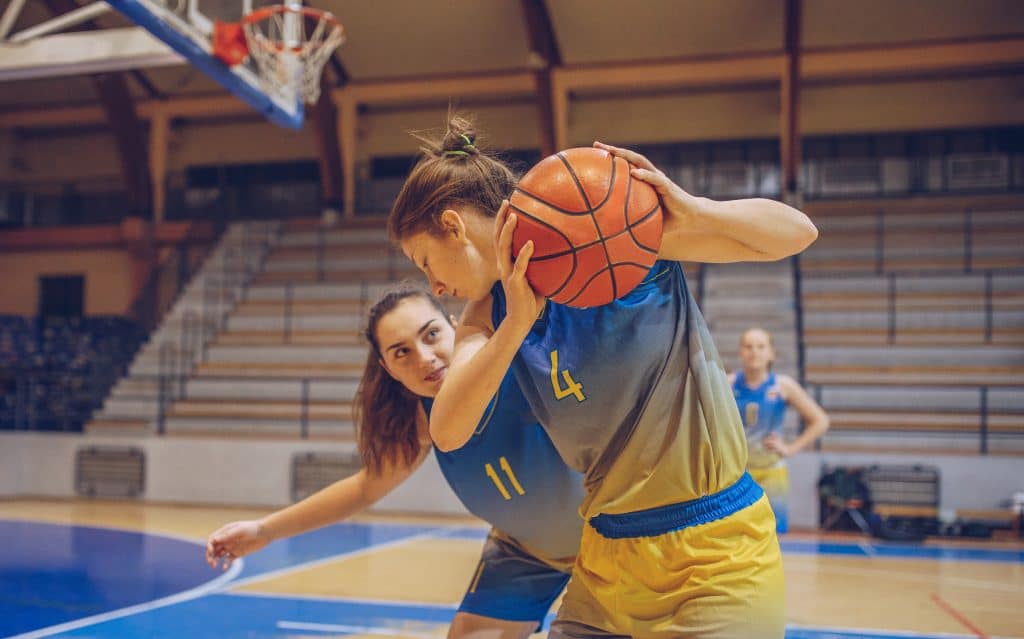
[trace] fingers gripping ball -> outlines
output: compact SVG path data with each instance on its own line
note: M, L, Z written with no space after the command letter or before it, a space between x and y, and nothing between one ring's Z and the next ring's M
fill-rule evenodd
M545 158L522 177L510 199L510 209L519 217L513 238L514 256L528 240L533 240L535 249L526 274L530 284L538 293L558 303L578 307L590 307L606 304L625 295L640 283L656 260L662 237L662 212L657 194L652 186L631 176L629 163L603 150L592 148L573 148Z

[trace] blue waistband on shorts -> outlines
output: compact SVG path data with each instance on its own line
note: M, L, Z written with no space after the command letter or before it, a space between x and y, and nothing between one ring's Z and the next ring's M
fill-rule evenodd
M608 538L649 537L656 536L721 519L752 505L765 493L746 471L737 482L722 491L693 500L640 511L620 514L601 514L589 519L590 525L601 535Z

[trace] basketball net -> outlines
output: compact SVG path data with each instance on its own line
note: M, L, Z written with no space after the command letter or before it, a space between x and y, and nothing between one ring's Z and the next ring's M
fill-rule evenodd
M261 8L243 17L240 24L244 34L249 58L253 61L265 92L289 101L298 96L308 103L314 103L319 99L322 71L328 60L345 38L344 28L336 18L328 12L296 4L282 4Z

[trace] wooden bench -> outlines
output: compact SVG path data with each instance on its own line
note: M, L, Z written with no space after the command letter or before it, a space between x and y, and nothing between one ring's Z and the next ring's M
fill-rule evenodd
M925 346L962 345L983 345L987 343L1014 345L1024 345L1024 328L1012 328L994 327L991 336L991 342L986 342L985 329L978 327L950 328L897 328L892 342L889 341L889 332L887 328L862 328L846 327L830 328L804 328L805 345L814 346L853 345L866 345L879 346L888 344Z
M831 428L837 431L863 430L962 433L980 433L981 416L978 412L950 411L938 412L923 410L864 409L860 410L841 409L835 410L826 408L830 418ZM987 429L989 433L1001 433L1024 434L1024 414L988 413Z
M279 345L292 344L332 346L337 345L358 345L363 343L362 331L351 330L345 331L311 330L291 331L286 338L282 330L233 330L218 335L214 343L216 345Z
M364 369L364 363L352 364L328 364L312 362L302 363L254 362L206 362L197 365L196 375L215 377L240 377L296 379L306 378L317 379L360 378Z
M174 402L168 409L166 415L170 417L258 419L288 419L301 420L303 409L300 401L290 401L248 400L243 401L233 400L186 399ZM350 402L309 402L306 407L306 414L309 420L328 420L349 421L352 417L352 406Z
M254 279L252 284L257 286L278 283L352 283L369 282L378 283L395 282L407 279L422 281L422 274L410 264L408 268L384 269L357 269L319 272L314 270L306 271L282 272L263 272Z
M362 300L356 299L349 300L299 301L293 301L290 306L292 316L309 315L337 315L360 314L364 311ZM239 316L284 317L286 310L286 303L282 300L250 300L242 303L233 311L232 316Z
M1024 367L1014 366L916 366L894 365L889 366L831 365L812 364L806 367L807 382L818 384L863 384L890 383L898 385L948 385L952 386L975 385L1004 386L1024 386Z

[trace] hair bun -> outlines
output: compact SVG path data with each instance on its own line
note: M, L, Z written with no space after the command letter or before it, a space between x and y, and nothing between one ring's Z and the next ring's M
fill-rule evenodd
M442 154L446 156L468 156L477 154L478 150L475 144L476 134L471 123L466 119L459 116L453 116L449 121L447 130L441 144Z

